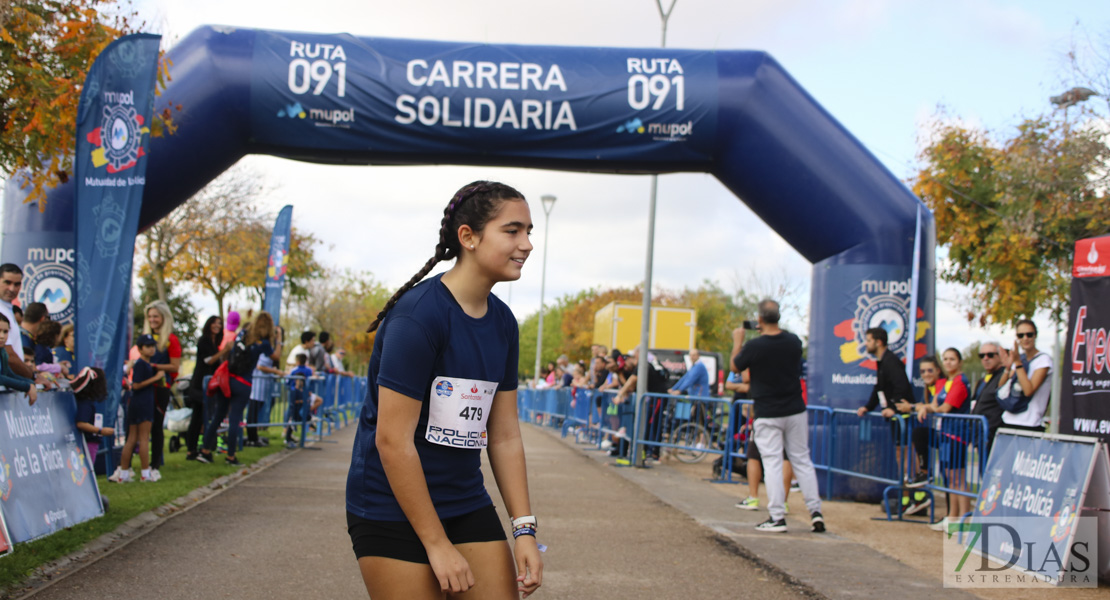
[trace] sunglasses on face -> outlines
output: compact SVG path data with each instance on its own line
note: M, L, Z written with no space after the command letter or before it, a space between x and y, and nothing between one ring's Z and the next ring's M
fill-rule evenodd
M1028 332L1022 333L1020 332L1015 334L1018 339L1027 338L1032 338L1036 337L1036 333L1034 332Z
M987 352L983 353L979 353L979 355L978 355L980 359L993 358L997 356L997 352Z
M921 368L921 373L935 373L936 371L935 369L929 368L923 368L922 370Z

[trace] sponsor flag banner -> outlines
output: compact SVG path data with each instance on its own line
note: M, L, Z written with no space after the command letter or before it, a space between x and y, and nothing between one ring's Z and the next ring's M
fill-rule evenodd
M1106 269L1110 261L1110 235L1097 238L1080 240L1076 243L1069 315L1067 345L1064 357L1060 407L1060 433L1092 436L1110 442L1110 272Z
M973 509L973 518L970 522L950 525L949 534L966 534L965 545L977 553L993 558L997 563L1037 577L1049 583L1090 586L1097 586L1099 549L1097 538L1106 538L1098 523L1108 523L1099 511L1110 507L1105 491L1107 460L1105 447L1095 440L1075 436L1027 435L1009 433L1004 428L997 435ZM963 582L975 582L975 569L968 568ZM1091 536L1076 544L1076 534L1081 528ZM993 567L978 567L978 575L989 575ZM1080 526L1080 516L1093 517L1084 526ZM1096 466L1101 470L1095 479Z
M118 349L126 343L127 324L120 320L129 299L133 251L144 187L147 158L145 147L149 140L160 39L158 35L134 34L115 40L99 55L87 76L78 109L75 166L76 177L74 222L76 259L76 361L78 367L95 366L103 368L111 381L123 374ZM109 407L118 405L120 386L109 385Z
M294 147L324 150L390 150L399 162L427 162L437 155L462 152L484 163L491 156L512 156L523 166L531 156L539 162L557 152L569 161L626 160L641 166L647 162L709 165L716 149L720 70L714 52L671 49L626 50L548 46L512 46L359 38L352 36L259 31L255 37L250 100L253 143L270 148Z
M3 413L3 422L0 426L0 500L11 543L18 543L41 537L102 515L101 501L92 467L88 460L83 436L75 427L76 403L71 392L42 392L34 406L30 406L24 393L0 394L0 409Z
M876 380L877 362L865 349L865 332L872 327L887 330L889 350L894 352L900 360L911 363L924 356L932 346L932 331L931 316L921 307L916 307L917 319L910 319L912 276L910 268L890 265L833 265L819 270L817 274L828 291L826 314L816 315L839 343L822 348L810 347L809 373L822 373L828 379L822 383L826 398L810 399L818 404L853 409L865 403ZM924 386L916 375L910 380L919 394Z
M291 218L293 207L287 204L279 213L274 226L270 243L266 268L263 310L271 314L275 325L280 325L280 314L282 295L291 241Z

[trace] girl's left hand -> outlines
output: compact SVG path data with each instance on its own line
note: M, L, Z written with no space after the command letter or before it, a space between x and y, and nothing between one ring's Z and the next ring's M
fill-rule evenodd
M514 554L517 570L518 591L522 593L522 598L526 598L537 590L542 585L542 575L543 567L541 554L535 536L522 535L515 540Z

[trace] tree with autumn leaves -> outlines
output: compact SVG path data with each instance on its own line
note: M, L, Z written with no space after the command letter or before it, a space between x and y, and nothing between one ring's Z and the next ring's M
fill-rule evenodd
M933 122L919 156L922 167L912 179L913 190L935 213L938 244L947 249L947 259L937 264L938 275L945 280L965 285L971 290L967 320L1004 325L1044 310L1059 325L1066 319L1075 240L1110 232L1110 204L1107 185L1110 181L1110 31L1099 38L1078 27L1065 58L1068 67L1060 84L1067 92L1051 99L1058 107L1052 112L1024 118L1014 130L994 131L968 126L942 113Z
M67 181L73 170L77 110L85 78L98 55L114 40L142 28L135 21L135 13L121 7L116 0L0 0L0 172L9 175L23 170L29 176L23 181L30 189L26 202L36 202L44 210L47 190ZM157 137L174 129L171 111L167 109L153 116L150 133ZM159 93L169 79L168 64L160 59L155 92Z
M641 305L643 298L642 287L630 288L588 289L559 298L546 308L544 315L544 343L541 364L552 362L562 353L574 360L589 358L593 341L595 312L613 301ZM652 295L652 303L656 306L690 307L697 311L697 325L695 333L695 344L699 349L727 354L731 347L731 332L742 320L755 318L758 296L744 293L728 294L717 283L706 280L698 288L687 288L680 291L656 290ZM525 318L520 325L520 353L518 368L521 376L531 376L534 366L537 339L538 311Z
M1026 119L1011 133L999 134L940 119L932 127L932 139L919 153L923 166L913 180L913 190L935 214L938 243L947 249L947 259L938 263L938 275L945 280L969 286L972 296L968 314L969 322L1007 324L1045 309L1056 323L1062 323L1067 314L1072 256L1075 239L1110 232L1110 204L1107 197L1107 161L1110 157L1104 121L1059 113Z
M267 192L260 175L247 168L237 166L223 174L165 217L139 235L135 253L140 257L139 280L151 284L156 298L170 303L169 291L183 284L210 294L216 302L222 317L229 298L240 292L246 292L254 296L260 306L264 297L265 268L268 259L274 216L263 210L259 203L260 197ZM306 296L309 281L321 275L323 268L316 259L315 248L321 243L314 235L292 228L286 274L286 301Z

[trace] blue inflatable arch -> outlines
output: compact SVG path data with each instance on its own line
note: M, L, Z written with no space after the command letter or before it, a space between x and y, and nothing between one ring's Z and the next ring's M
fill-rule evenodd
M752 51L705 51L466 44L210 27L198 29L170 51L172 81L159 100L164 105L181 105L177 134L151 140L140 229L153 224L247 154L264 153L298 160L337 164L442 164L495 165L612 173L711 172L814 266L808 360L810 402L855 408L867 397L875 367L862 352L862 332L870 326L886 326L895 352L920 356L932 348L931 324L934 318L934 221L917 198L823 108L767 53ZM45 215L19 206L19 192L9 189L6 207L4 255L29 252L30 244L66 246L65 236L72 238L72 184L54 189ZM915 239L921 243L915 316L910 315Z

